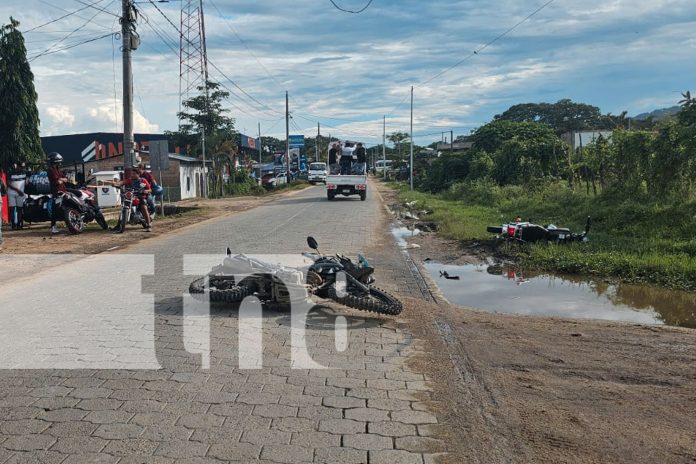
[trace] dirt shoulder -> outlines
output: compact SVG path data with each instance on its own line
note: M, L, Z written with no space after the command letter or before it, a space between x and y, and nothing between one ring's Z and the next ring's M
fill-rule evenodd
M611 322L502 315L473 310L443 302L434 303L402 296L406 308L400 319L409 332L425 342L425 354L411 360L413 369L427 374L432 388L430 405L438 414L440 425L435 429L437 436L446 442L449 454L443 458L443 462L549 462L653 462L676 463L696 462L696 393L696 330L679 328L632 325ZM409 250L417 263L428 257L445 262L474 262L482 256L461 247L459 243L438 238L435 234L425 234L407 242L421 244L420 248ZM389 187L376 184L388 205L392 194Z
M302 190L294 190L279 192L260 197L237 197L218 199L192 199L176 203L184 212L163 217L159 216L154 220L152 232L146 232L140 227L128 226L123 234L118 234L102 229L94 223L90 223L85 231L79 235L70 235L62 222L58 224L61 229L61 234L51 235L49 231L49 223L37 223L20 231L10 230L9 226L3 225L3 243L1 253L6 254L94 254L129 245L141 240L152 239L179 229L205 221L248 210L275 200L280 197L294 194Z

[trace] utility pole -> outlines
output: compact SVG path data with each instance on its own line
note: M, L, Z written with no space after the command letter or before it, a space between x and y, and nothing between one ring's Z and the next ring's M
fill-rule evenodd
M413 86L411 86L411 104L410 127L410 189L413 190L413 161L414 163L413 154Z
M124 170L130 171L134 164L133 104L132 52L132 50L136 49L139 41L134 29L135 17L135 12L131 0L122 0L122 16L120 19L121 25L123 57L122 55L123 69L123 127L124 131L123 136Z
M454 141L453 134L453 130L451 130L450 133L450 139L451 149L451 153L453 153L454 147Z
M285 155L286 163L286 171L287 181L290 182L290 176L289 153L289 105L288 92L286 89L286 157Z
M315 161L318 162L319 162L319 149L320 129L320 124L318 121L317 128L318 126L317 139L315 145Z
M258 146L259 152L259 164L263 163L262 162L262 149L261 132L260 121L258 124L258 131L259 137L258 135L258 140L259 148Z
M382 155L384 164L383 169L383 176L386 180L387 165L386 167L386 115L384 115L383 118L383 134Z

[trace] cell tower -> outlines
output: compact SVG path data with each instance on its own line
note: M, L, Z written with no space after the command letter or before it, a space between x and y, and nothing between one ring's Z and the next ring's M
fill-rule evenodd
M203 0L182 0L181 20L180 55L179 109L181 111L183 101L200 94L199 87L203 87L208 78L208 69L203 6Z

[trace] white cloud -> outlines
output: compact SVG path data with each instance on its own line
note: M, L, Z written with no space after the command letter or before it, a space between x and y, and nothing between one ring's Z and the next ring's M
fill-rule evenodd
M380 0L360 15L346 15L335 10L329 2L268 0L264 2L241 0L235 3L213 0L205 7L209 59L238 85L272 111L252 100L230 82L224 82L232 91L229 106L239 128L255 128L260 121L263 133L284 137L285 90L289 91L294 122L309 136L315 136L317 115L322 123L322 132L357 137L362 133L369 143L381 141L381 117L387 113L388 132L409 130L409 86L415 85L414 133L432 133L453 128L464 133L515 103L570 98L599 106L605 112L634 114L668 102L673 92L688 89L696 72L696 14L692 0L598 0L556 1L505 37L426 85L420 84L453 65L528 15L542 3L513 0L464 0L460 1ZM42 133L121 130L120 104L121 70L119 43L106 38L32 61L42 118ZM135 89L134 122L137 131L175 129L177 122L179 79L178 39L176 32L152 6L143 2L139 28L143 44L133 55ZM30 55L36 54L81 25L79 37L98 36L119 28L114 18L100 12L95 21L87 21L98 10L88 10L26 35ZM2 0L0 17L18 16L25 30L66 13L39 0ZM178 25L180 2L159 4L164 13ZM166 32L168 46L150 27ZM211 79L224 80L218 71L210 66Z

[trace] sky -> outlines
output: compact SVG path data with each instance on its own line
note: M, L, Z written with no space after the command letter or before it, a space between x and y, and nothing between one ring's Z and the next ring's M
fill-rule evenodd
M339 10L361 10L370 0L203 0L210 79L221 83L232 93L226 104L239 132L256 137L260 123L261 134L285 139L285 91L289 91L290 133L316 137L319 123L321 134L362 141L370 146L381 142L385 116L387 133L411 131L410 92L413 85L413 142L422 145L467 134L516 103L553 102L566 98L600 107L603 112L636 114L677 104L681 92L696 89L696 11L692 0L437 0L374 0L359 15ZM1 0L0 23L8 23L10 15L22 24L39 100L42 135L122 131L122 76L120 41L118 19L122 0ZM137 0L141 46L133 53L135 132L158 132L177 129L180 97L179 32L182 0L153 4L147 0Z

